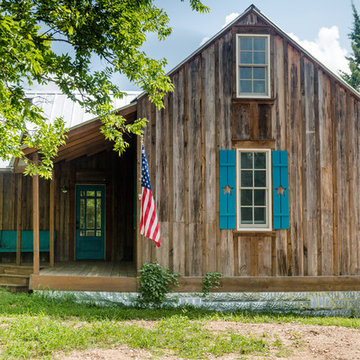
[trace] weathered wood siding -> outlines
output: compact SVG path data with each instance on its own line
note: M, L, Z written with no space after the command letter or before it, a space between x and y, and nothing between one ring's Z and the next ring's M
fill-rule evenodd
M157 250L149 239L143 239L141 258L142 262L156 259L185 275L201 275L208 271L218 271L231 276L307 276L360 274L360 232L359 99L338 81L267 24L256 22L256 16L249 16L238 23L170 74L176 90L164 98L165 108L160 111L154 109L145 95L138 102L138 115L147 117L149 121L144 137L154 195L156 199L163 245ZM219 230L219 149L233 149L239 147L264 147L289 151L290 230L279 230L264 234ZM257 100L236 99L235 58L235 33L270 33L271 59L271 99Z

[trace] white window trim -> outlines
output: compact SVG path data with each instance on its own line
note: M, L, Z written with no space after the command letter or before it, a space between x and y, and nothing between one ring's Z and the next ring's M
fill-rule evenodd
M255 148L237 148L236 151L236 212L237 230L243 232L249 231L250 232L272 231L272 170L271 166L272 162L271 157L272 154L271 149ZM268 193L268 204L267 208L268 218L268 226L264 227L258 226L247 227L241 226L240 221L240 152L267 152L267 171Z
M236 90L237 98L259 98L263 99L267 98L271 98L271 93L270 74L271 70L270 63L270 35L266 34L236 34ZM239 87L239 65L240 67L239 60L239 39L242 37L261 37L266 38L267 48L266 54L267 58L267 94L265 95L253 94L255 95L247 94L241 94Z

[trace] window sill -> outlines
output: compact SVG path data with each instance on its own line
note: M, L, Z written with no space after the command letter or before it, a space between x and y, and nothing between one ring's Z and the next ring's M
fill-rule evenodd
M255 102L265 104L274 104L276 98L264 97L235 97L237 98L232 98L232 103L244 103Z
M257 230L246 231L242 230L235 230L234 233L234 235L247 237L271 237L276 236L276 231L272 230L263 230L265 231Z

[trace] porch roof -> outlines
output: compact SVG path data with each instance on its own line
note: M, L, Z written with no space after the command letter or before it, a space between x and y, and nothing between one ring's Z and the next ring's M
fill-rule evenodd
M69 131L67 145L68 145L70 138L70 134L73 138L72 130L77 129L81 127L85 127L85 129L94 128L94 126L89 126L90 123L97 123L97 132L99 129L99 121L93 114L85 111L85 109L75 102L70 99L65 95L59 92L49 92L27 91L26 95L32 102L36 106L43 109L45 117L51 122L53 122L55 118L62 116ZM121 99L114 99L113 105L115 110L123 114L122 111L126 114L128 113L126 108L135 106L131 103L140 92L134 91L127 91L125 96ZM13 170L14 166L17 167L23 165L15 163L14 159L8 160L4 160L0 159L0 172L3 171L8 172ZM27 154L34 152L36 149L26 149ZM104 136L100 133L102 140L104 143ZM54 162L60 161L57 157ZM92 139L94 141L100 139Z

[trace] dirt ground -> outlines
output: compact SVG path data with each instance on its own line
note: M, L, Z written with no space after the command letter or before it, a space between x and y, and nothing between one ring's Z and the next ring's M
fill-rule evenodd
M250 360L271 359L279 359L304 360L308 359L331 360L347 360L360 359L360 330L333 326L324 326L302 325L290 323L266 324L241 324L232 322L218 321L207 322L208 329L212 331L217 332L232 330L238 333L246 335L250 334L259 337L265 335L265 339L269 342L280 339L285 349L282 353L278 354L278 349L270 349L270 354L257 356L242 356L239 354L230 354L220 357L211 357L208 359L221 359L225 360L246 359ZM76 351L67 356L58 356L59 360L122 360L129 359L136 360L154 359L173 360L178 358L170 355L160 356L155 356L149 351L134 349L124 346L120 346L115 348L105 350L101 349L97 349L86 351Z

